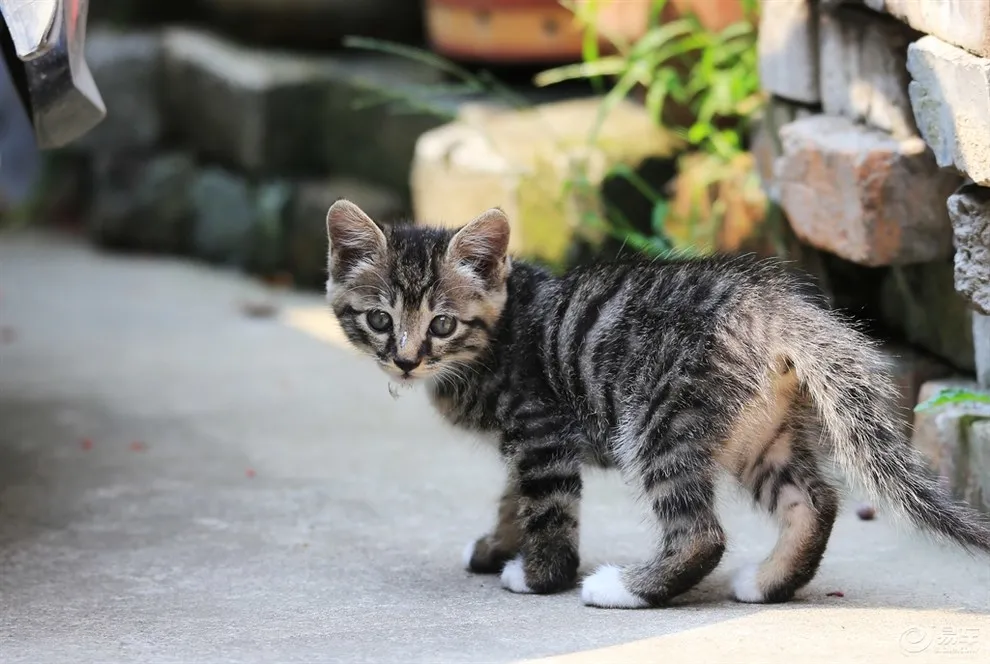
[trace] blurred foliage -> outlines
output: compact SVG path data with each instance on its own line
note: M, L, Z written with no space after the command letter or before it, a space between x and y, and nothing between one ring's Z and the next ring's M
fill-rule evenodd
M620 180L629 185L624 191L648 202L648 219L633 218L625 209L638 207L605 195L585 164L573 163L561 195L575 204L591 237L608 237L615 244L656 257L742 249L762 225L773 235L773 207L768 205L746 143L752 123L765 104L759 83L756 41L757 0L741 0L746 18L720 31L709 30L692 14L669 20L661 19L668 0L652 0L647 31L632 43L607 33L598 23L600 6L613 0L560 0L574 15L584 32L582 62L542 71L533 79L538 88L576 80L588 81L603 97L598 119L587 139L593 145L606 118L617 105L630 98L643 103L658 126L682 138L686 149L664 180L652 179L626 165L617 165L606 174L606 182ZM489 95L515 108L530 106L526 100L487 72L473 73L433 53L412 47L364 38L350 38L344 43L351 47L388 53L432 66L454 81L451 85L385 90L368 98L366 104L389 104L403 112L435 106L438 99Z
M928 399L916 406L914 410L919 413L927 412L950 405L983 404L990 405L990 393L984 392L978 392L961 388L944 388Z
M746 159L746 142L751 123L763 107L764 97L760 91L756 43L756 0L741 0L746 18L718 32L706 29L693 14L667 21L660 20L668 0L654 0L651 6L649 26L644 35L631 44L599 29L598 18L602 0L579 2L562 0L584 28L583 62L543 71L534 80L541 87L569 80L587 79L602 90L607 80L611 84L603 99L600 121L621 101L632 96L642 100L655 122L685 139L690 153L680 160L675 191L662 192L622 166L609 175L629 179L639 193L652 203L649 230L636 227L609 205L602 212L590 207L583 212L586 224L605 231L630 247L658 256L675 253L707 253L723 248L739 248L738 235L752 232L765 212L765 200L751 159ZM578 174L570 185L579 191L591 185ZM736 222L748 227L725 233L727 222ZM603 55L600 43L610 43L610 55ZM753 213L733 214L733 210L752 209Z

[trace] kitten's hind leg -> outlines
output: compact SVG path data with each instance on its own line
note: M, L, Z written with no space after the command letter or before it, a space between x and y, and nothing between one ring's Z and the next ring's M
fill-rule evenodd
M660 541L653 557L648 562L622 567L604 565L583 581L581 598L585 604L605 608L642 608L660 606L696 585L717 566L725 550L725 535L715 512L715 474L708 458L681 458L672 463L663 463L670 455L663 455L662 459L655 459L640 476L653 513L661 527Z
M501 574L504 564L519 554L522 536L518 518L519 506L519 498L516 485L510 478L507 483L499 502L497 521L493 531L468 544L463 553L463 564L467 570L479 574Z
M733 585L734 596L739 602L770 603L787 601L815 576L827 545L838 510L838 493L819 469L815 453L819 431L815 424L791 421L783 425L741 474L740 480L750 489L755 500L778 520L780 527L779 539L772 552L761 564L745 567L737 573Z

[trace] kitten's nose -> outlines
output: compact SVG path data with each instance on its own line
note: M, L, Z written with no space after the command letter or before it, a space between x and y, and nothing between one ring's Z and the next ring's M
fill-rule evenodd
M420 365L420 360L404 360L396 358L393 361L396 366L405 373L408 374Z

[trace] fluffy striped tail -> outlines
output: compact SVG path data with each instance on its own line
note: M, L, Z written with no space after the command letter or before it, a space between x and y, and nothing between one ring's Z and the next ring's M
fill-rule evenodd
M809 393L820 417L834 456L847 477L859 483L874 499L906 517L923 530L954 541L970 551L977 550L990 554L990 527L985 518L966 504L955 501L946 491L904 435L900 424L895 417L896 403L893 382L885 359L878 351L874 342L845 324L835 314L819 309L806 310L804 323L799 330L791 330L787 344L799 378Z

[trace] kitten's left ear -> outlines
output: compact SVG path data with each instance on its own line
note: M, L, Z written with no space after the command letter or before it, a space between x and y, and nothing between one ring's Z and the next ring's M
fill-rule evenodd
M508 216L500 208L492 208L478 216L457 232L449 243L447 253L449 260L468 267L488 283L493 283L504 277L508 267L507 253L510 230Z
M340 280L361 264L372 264L385 256L387 243L385 235L375 222L355 204L345 199L340 199L330 207L326 220L329 245L328 260L329 273L334 280Z

